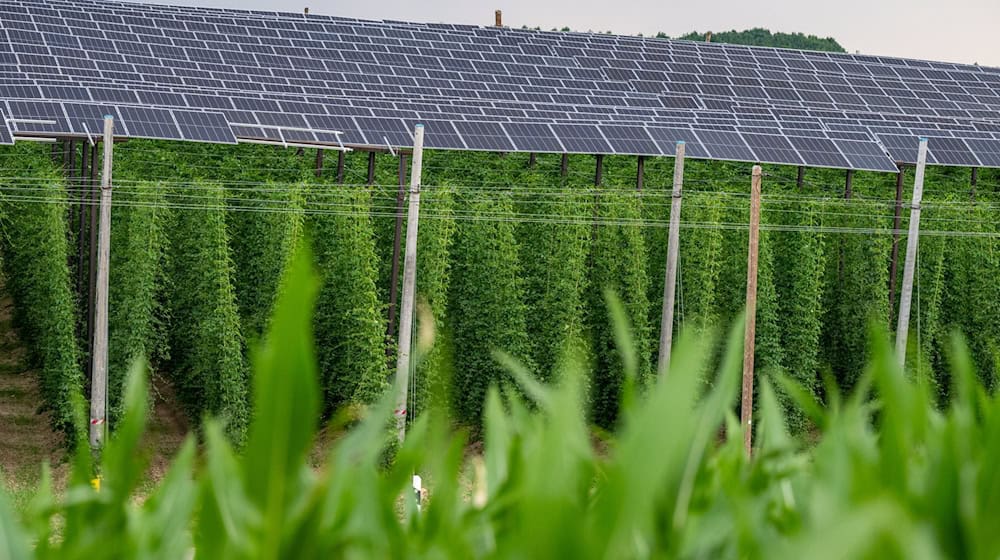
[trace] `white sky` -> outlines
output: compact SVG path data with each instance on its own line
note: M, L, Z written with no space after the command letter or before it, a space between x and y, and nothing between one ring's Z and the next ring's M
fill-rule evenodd
M660 30L673 37L691 31L722 31L764 27L774 31L799 32L837 39L849 52L979 64L1000 67L1000 41L997 37L1000 20L1000 0L842 0L820 2L808 0L619 0L614 2L585 0L405 0L159 0L153 3L297 12L308 6L312 13L362 18L492 25L495 9L504 10L504 25L550 28L568 26L576 30L610 30L617 34L654 34Z

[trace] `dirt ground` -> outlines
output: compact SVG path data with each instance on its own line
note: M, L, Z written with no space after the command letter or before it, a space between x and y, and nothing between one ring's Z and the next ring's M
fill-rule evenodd
M68 457L63 445L63 435L52 430L48 414L38 412L42 402L38 381L38 373L27 365L27 352L12 325L13 302L5 293L0 299L0 474L15 508L22 506L28 501L37 484L43 463L47 462L51 466L57 491L63 489L69 474ZM171 458L180 446L189 428L168 382L154 375L152 380L153 396L153 407L143 446L151 458L145 487L151 487L164 476Z

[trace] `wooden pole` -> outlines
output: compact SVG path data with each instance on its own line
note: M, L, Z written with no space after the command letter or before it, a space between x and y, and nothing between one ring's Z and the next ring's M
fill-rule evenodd
M797 170L797 174L796 185L799 191L803 190L804 184L805 166L799 166Z
M853 182L854 170L849 169L846 173L845 184L845 199L849 199L852 198L853 186Z
M596 156L595 177L594 182L595 186L600 186L602 182L603 178L603 166L604 154L597 154Z
M899 244L900 237L901 217L903 205L902 198L903 194L904 172L901 164L900 169L897 174L896 187L896 192L893 228L893 240L891 254L890 272L889 315L888 323L891 330L895 314Z
M679 141L676 145L672 198L668 236L668 243L663 302L662 307L660 341L658 359L658 371L660 376L664 378L668 374L673 331L677 263L679 247L679 229L681 208L685 150L685 142Z
M565 177L568 173L568 154L563 153L561 161L561 176Z
M905 361L910 309L915 266L919 239L919 222L928 144L927 138L920 138L915 181L911 209L911 213L907 243L906 259L904 265L903 278L896 335L896 356L900 366L904 366Z
M342 150L338 152L337 171L337 184L343 184L344 180L345 166L345 154Z
M93 374L91 387L90 442L92 449L102 448L107 429L106 416L107 394L108 324L108 300L111 218L112 182L113 116L107 115L104 122L104 157L101 188L96 295L95 318L92 363Z
M369 152L368 162L367 179L367 185L374 185L375 181L375 166L376 156L375 152Z
M318 148L316 151L315 176L318 178L322 176L324 160L324 150Z
M642 191L644 184L644 170L645 156L640 155L637 159L637 168L636 185L637 191Z
M752 170L747 279L746 296L746 311L742 389L741 422L744 429L744 445L746 453L750 457L752 441L752 418L756 309L758 270L759 226L761 199L761 168L758 164Z
M410 180L410 194L407 220L399 340L397 367L398 387L399 391L395 411L399 442L403 441L405 437L407 410L407 398L409 378L416 272L416 261L420 192L422 169L422 155L424 132L423 125L419 124L415 126L412 168Z
M971 174L970 183L971 187L970 192L970 198L974 203L976 196L976 191L978 180L978 168L974 167L971 170Z
M530 153L529 156L529 161L528 166L532 169L536 167L537 161L537 154L535 153Z
M390 276L387 339L392 341L396 334L396 312L398 293L400 254L401 253L404 206L406 199L405 185L406 181L406 156L400 152L399 159L399 184L396 203L396 213ZM387 356L391 355L390 349L387 345L386 350Z

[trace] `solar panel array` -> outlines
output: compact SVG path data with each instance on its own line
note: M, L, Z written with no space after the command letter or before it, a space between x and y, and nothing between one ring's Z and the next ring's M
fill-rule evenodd
M929 161L939 165L1000 166L1000 69L924 61L593 34L530 31L504 28L360 20L312 15L67 0L0 0L0 93L13 135L97 135L103 114L114 114L121 136L233 143L239 138L285 142L405 147L411 144L413 124L424 123L427 147L464 150L673 155L675 142L685 140L689 157L895 172L897 162L915 163L919 135L930 138Z

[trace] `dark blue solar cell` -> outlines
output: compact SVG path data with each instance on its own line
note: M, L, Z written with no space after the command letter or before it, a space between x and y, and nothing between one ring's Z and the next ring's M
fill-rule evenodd
M649 126L647 129L648 134L652 137L659 147L662 155L672 156L676 154L676 144L682 140L685 144L685 156L693 158L705 158L709 157L709 153L704 148L696 133L689 129L683 128L662 127L656 126Z
M832 139L834 143L848 160L852 169L876 171L894 172L898 170L892 160L878 144L871 140Z
M382 146L407 147L413 145L413 138L410 130L402 119L394 118L364 117L356 117L355 120L367 140L367 144L374 146Z
M696 133L704 148L709 154L712 159L751 162L759 160L749 147L741 135L732 131L714 130L698 128Z
M851 164L844 157L831 140L820 137L788 136L787 140L797 151L806 165L817 167L842 168L852 168Z
M600 130L615 154L640 155L659 155L661 150L640 123L633 126L613 125L599 125Z
M895 162L916 164L918 155L919 145L919 136L908 134L876 133L876 137L883 145ZM928 151L927 158L928 163L935 163L934 154Z
M496 151L506 152L516 150L515 146L500 123L457 121L453 123L454 127L464 140L466 146L471 150Z
M74 133L85 135L95 138L102 136L104 127L104 116L111 115L117 122L119 118L116 108L110 105L66 103L63 106L68 117L70 126Z
M981 165L979 160L969 148L964 140L956 138L934 137L930 137L928 141L928 149L938 164L943 165L964 166L975 167Z
M569 152L578 153L606 154L615 152L604 138L597 126L577 124L551 124L552 130L559 138L563 145Z
M224 115L220 113L173 110L172 113L179 128L183 139L202 142L236 144L236 138Z
M3 112L0 112L0 144L5 145L10 145L14 143L13 136L5 115Z
M72 129L67 122L62 106L58 103L33 101L7 100L8 113L12 119L11 128L15 132L56 133L71 134Z
M977 157L984 167L1000 168L1000 140L990 139L976 139L966 138L965 142Z
M183 138L169 110L140 107L122 107L118 109L123 122L115 125L117 130L130 136L144 138L178 140Z
M782 136L767 134L744 133L743 138L757 156L757 161L761 163L769 163L799 165L804 163L799 155L789 141Z
M560 153L566 150L548 124L542 123L504 123L503 126L518 151L548 153Z

